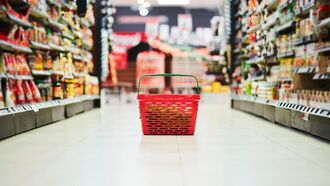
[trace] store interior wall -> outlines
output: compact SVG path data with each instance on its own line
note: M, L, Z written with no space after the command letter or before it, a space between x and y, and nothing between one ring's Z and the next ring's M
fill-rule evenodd
M168 22L163 24L167 24L170 26L177 26L177 20L178 14L190 13L193 18L193 27L194 31L197 27L210 27L210 21L213 16L218 15L218 11L217 8L210 9L202 8L195 8L173 7L167 7L161 6L163 7L152 7L148 16L165 16L168 18ZM119 6L115 8L117 9L116 13L114 16L115 20L113 26L113 30L116 32L145 32L145 24L122 24L117 20L122 16L140 16L138 10L133 8L129 6Z

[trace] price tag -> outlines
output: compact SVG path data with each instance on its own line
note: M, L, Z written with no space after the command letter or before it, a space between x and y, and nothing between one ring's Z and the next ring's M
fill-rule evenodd
M2 109L4 110L0 110L0 115L5 115L9 113L10 112L6 109Z
M307 113L303 113L302 117L300 118L303 120L308 121L309 119L309 114Z
M36 105L30 105L30 106L34 112L38 112L39 110Z

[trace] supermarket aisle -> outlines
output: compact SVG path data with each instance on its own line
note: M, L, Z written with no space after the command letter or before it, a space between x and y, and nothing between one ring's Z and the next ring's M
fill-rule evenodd
M0 179L3 186L17 185L50 186L98 186L102 185L113 186L195 186L204 185L209 186L230 185L272 186L292 186L329 185L330 179L330 144L311 137L270 123L266 121L241 112L229 109L229 100L227 95L216 96L205 96L205 101L200 107L197 135L193 136L141 136L136 104L113 105L101 110L95 110L46 127L41 128L0 142Z

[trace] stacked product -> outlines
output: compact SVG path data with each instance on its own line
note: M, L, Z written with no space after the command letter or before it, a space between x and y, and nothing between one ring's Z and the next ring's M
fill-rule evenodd
M235 64L239 70L235 74L233 88L238 95L246 95L264 98L269 100L290 101L287 97L296 96L298 100L307 100L307 102L299 101L299 103L308 106L321 107L321 105L328 105L330 101L328 98L329 89L330 59L329 61L330 41L330 2L322 0L307 0L303 1L281 0L240 0L238 11L236 15L236 26L237 30L235 42L234 57ZM312 103L322 103L320 104L309 104L310 99Z
M93 47L93 35L90 27L94 24L93 7L90 3L87 9L87 16L81 18L77 16L74 2L59 0L50 1L40 0L18 1L1 0L0 3L0 49L2 50L0 58L0 76L1 80L0 93L0 108L60 99L77 97L86 94L98 95L98 88L94 88L98 83L94 77L90 77L89 73L93 73L93 61L91 52Z

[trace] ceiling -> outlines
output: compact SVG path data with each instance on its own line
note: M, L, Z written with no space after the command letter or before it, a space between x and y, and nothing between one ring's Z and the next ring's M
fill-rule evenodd
M188 5L174 5L177 6L181 6L199 8L212 8L219 7L219 5L223 3L226 0L190 0L190 4ZM138 0L113 0L115 6L133 6L138 4ZM158 0L145 0L146 2L150 2L151 4L151 6L161 6L158 4ZM167 4L166 6L168 6Z

